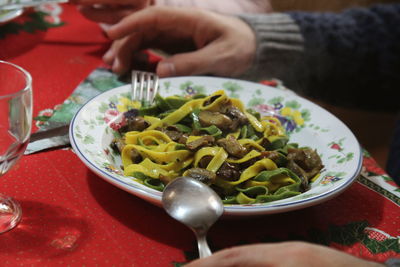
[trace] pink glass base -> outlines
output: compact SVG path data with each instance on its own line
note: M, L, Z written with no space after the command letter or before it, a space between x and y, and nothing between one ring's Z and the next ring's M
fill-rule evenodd
M12 229L20 222L22 214L22 211L20 206L19 203L10 197L0 194L0 234L8 231Z

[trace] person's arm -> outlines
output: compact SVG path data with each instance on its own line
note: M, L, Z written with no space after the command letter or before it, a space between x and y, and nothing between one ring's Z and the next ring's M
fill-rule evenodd
M376 108L388 110L398 110L398 105L393 98L387 97L393 93L393 86L400 83L400 27L400 3L389 5L378 5L371 8L355 8L337 14L329 13L294 12L271 15L241 15L242 19L250 25L256 34L258 47L253 66L243 77L256 79L276 77L282 80L290 88L301 93L327 101L344 105L363 107L371 109Z

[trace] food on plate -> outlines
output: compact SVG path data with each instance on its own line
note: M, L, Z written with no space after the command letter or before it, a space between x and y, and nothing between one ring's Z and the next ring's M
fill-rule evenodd
M121 155L124 175L134 177L146 186L162 191L165 185L177 177L182 176L192 177L207 184L218 193L225 204L242 204L263 203L295 196L307 190L312 179L318 176L323 168L322 160L314 149L307 147L299 147L296 143L291 143L278 117L272 116L261 117L258 113L246 108L239 99L231 98L221 89L208 96L195 95L190 98L178 96L161 97L156 95L154 105L130 110L124 113L126 123L118 130L118 137L114 139L110 145L113 150Z

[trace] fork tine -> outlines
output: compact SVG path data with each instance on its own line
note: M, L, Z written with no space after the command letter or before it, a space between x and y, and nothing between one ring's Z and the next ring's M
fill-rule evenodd
M157 75L153 73L147 72L136 71L132 71L131 75L132 75L131 87L132 93L132 101L139 101L143 104L147 105L152 103L157 92L158 91L159 79Z
M149 103L150 103L150 99L152 84L152 76L154 76L150 73L149 73L145 76L147 76L146 87L146 102Z
M158 76L154 74L153 77L154 83L153 90L153 94L151 99L151 103L154 99L154 98L156 95L158 91L159 79L159 77Z
M137 96L136 98L137 93L138 81L137 83L138 77L137 78L138 74L136 71L132 71L131 80L132 80L131 83L131 91L132 97L131 95L132 100L137 100Z
M142 102L143 98L144 83L145 77L145 73L141 72L139 72L140 78L140 91L138 100Z

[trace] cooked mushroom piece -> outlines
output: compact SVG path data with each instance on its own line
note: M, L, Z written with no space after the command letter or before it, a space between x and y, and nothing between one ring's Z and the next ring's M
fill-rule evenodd
M128 131L141 131L145 129L149 126L149 124L143 117L139 116L134 116L136 117L131 117L127 118L127 121Z
M202 157L199 161L198 165L201 169L202 168L206 169L208 165L213 158L213 156L210 156L209 155Z
M116 153L121 154L122 150L125 145L125 140L122 138L117 138L113 139L113 140L110 145L111 149Z
M239 179L241 174L237 165L231 164L227 162L224 162L217 172L217 175L225 180L231 181L235 181Z
M299 149L289 148L288 150L288 154L287 156L288 160L293 160L303 169L308 172L309 172L314 169L318 169L318 171L322 169L323 165L320 157L316 151L317 150L309 149L310 148Z
M173 140L173 141L178 142L181 137L182 137L183 133L176 127L172 125L169 126L161 130Z
M264 158L268 158L275 162L278 166L285 166L287 163L287 158L282 154L277 151L265 151L261 152L261 157Z
M188 134L181 134L183 135L179 138L178 143L182 144L186 144L188 138Z
M287 168L294 172L300 179L301 181L301 186L300 190L303 192L307 190L308 190L309 184L306 172L300 167L292 160L289 160L287 166Z
M130 157L132 161L132 162L136 164L141 162L143 160L141 155L140 154L136 149L132 149L130 152Z
M225 114L231 118L234 119L238 120L238 121L240 125L244 125L244 124L248 123L248 119L247 116L236 107L234 106L228 106L226 109L226 110Z
M231 126L232 121L229 117L221 113L217 112L213 112L205 110L204 110L199 113L199 119L200 123L203 127L207 127L213 125L217 126L220 129L224 130L229 129L230 124Z
M215 139L213 136L207 135L205 136L203 136L193 141L186 144L186 146L189 150L194 151L195 151L201 148L201 147L213 145L215 141Z
M308 185L309 180L319 173L324 166L323 165L320 157L316 151L312 149L306 148L301 149L289 148L287 157L288 161L288 168L300 176L304 176L305 181Z
M224 148L226 152L230 155L238 158L243 156L245 155L247 151L245 147L240 144L234 137L230 136L226 137L228 138L224 138L220 139L217 141L218 145L219 145Z
M216 178L216 174L212 172L202 168L192 168L187 171L187 176L188 176L197 180L208 185L213 183L214 182Z

